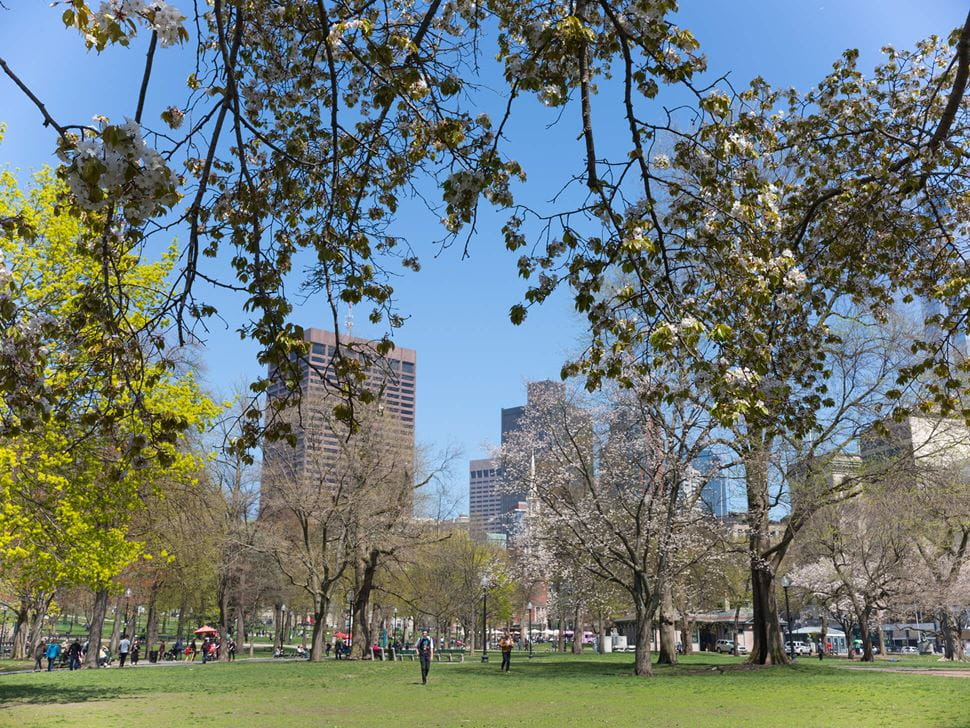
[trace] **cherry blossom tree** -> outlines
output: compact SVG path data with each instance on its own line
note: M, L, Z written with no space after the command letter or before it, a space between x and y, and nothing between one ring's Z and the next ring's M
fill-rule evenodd
M666 411L652 407L644 390L618 390L598 402L551 388L531 401L523 417L522 428L503 445L502 458L510 483L529 494L529 515L523 538L560 560L574 556L574 565L618 586L630 595L637 619L635 674L649 676L652 624L670 579L697 557L698 546L710 532L703 510L697 507L699 480L689 464L704 445L709 422L702 407L675 407Z

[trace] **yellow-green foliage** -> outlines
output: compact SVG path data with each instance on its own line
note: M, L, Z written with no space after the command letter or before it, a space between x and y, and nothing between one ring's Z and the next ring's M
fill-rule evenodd
M53 414L26 430L0 430L0 570L41 585L86 584L96 588L107 586L122 569L145 554L143 543L130 537L129 527L148 498L163 497L168 484L192 484L205 458L186 445L186 434L205 429L218 410L190 374L177 372L163 362L145 357L139 381L131 382L131 368L125 370L123 382L106 373L102 346L112 346L101 330L78 310L89 302L91 287L103 273L96 257L85 252L90 233L59 204L63 186L48 169L37 174L31 190L22 192L10 172L0 173L0 219L16 217L31 231L28 236L10 228L0 234L0 252L11 274L17 310L31 316L44 315L57 323L48 328L40 360ZM125 317L134 330L148 329L150 312L158 308L173 261L171 253L155 263L142 263L135 254L123 258L114 289L126 300ZM99 421L108 401L113 411L128 414ZM16 412L0 412L15 422ZM174 428L157 425L175 422Z

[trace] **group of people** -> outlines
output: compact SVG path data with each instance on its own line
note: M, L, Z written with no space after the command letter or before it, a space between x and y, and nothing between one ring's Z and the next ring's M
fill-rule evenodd
M37 644L33 652L35 672L42 671L45 658L47 663L46 671L53 671L55 667L65 665L72 671L80 669L89 649L89 641L81 642L79 637L70 642L52 637L43 639ZM139 648L137 640L133 642L125 636L119 643L119 649L120 661L122 666L130 653L133 665L137 663L139 655ZM99 647L97 663L99 667L106 667L110 661L110 653L107 647L103 645Z
M52 671L59 666L66 665L71 671L80 669L89 648L89 642L81 643L80 638L75 638L72 643L52 637L42 639L34 649L34 671L42 671L46 659L46 671ZM184 645L181 638L177 638L171 649L166 651L164 640L158 644L157 656L154 652L149 656L153 659L184 660L194 661L201 654L203 663L218 660L224 648L230 662L236 657L236 643L230 638L223 642L219 640L217 635L207 636L199 643L194 637L188 645ZM141 657L142 641L138 639L132 639L123 633L118 643L117 659L119 668L128 664L137 665ZM100 645L97 663L99 667L108 667L112 658L107 646Z

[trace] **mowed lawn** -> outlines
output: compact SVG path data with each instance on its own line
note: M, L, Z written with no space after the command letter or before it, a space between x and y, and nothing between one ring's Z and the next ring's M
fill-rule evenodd
M544 656L531 661L516 653L511 674L500 674L497 660L483 666L476 658L464 664L434 664L427 687L420 684L418 663L373 663L328 661L324 663L265 662L91 670L0 676L0 726L131 726L135 725L264 727L271 726L613 726L959 726L970 726L970 679L877 672L854 672L807 660L792 668L747 668L736 659L706 654L688 657L677 668L659 668L653 680L631 676L632 657L625 655Z

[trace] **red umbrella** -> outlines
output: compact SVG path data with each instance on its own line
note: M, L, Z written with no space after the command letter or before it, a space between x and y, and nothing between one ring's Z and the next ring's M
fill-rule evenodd
M218 634L218 630L208 625L204 625L194 631L194 634Z
M351 638L351 635L346 633L340 632L335 632L334 634L334 638L347 639Z

